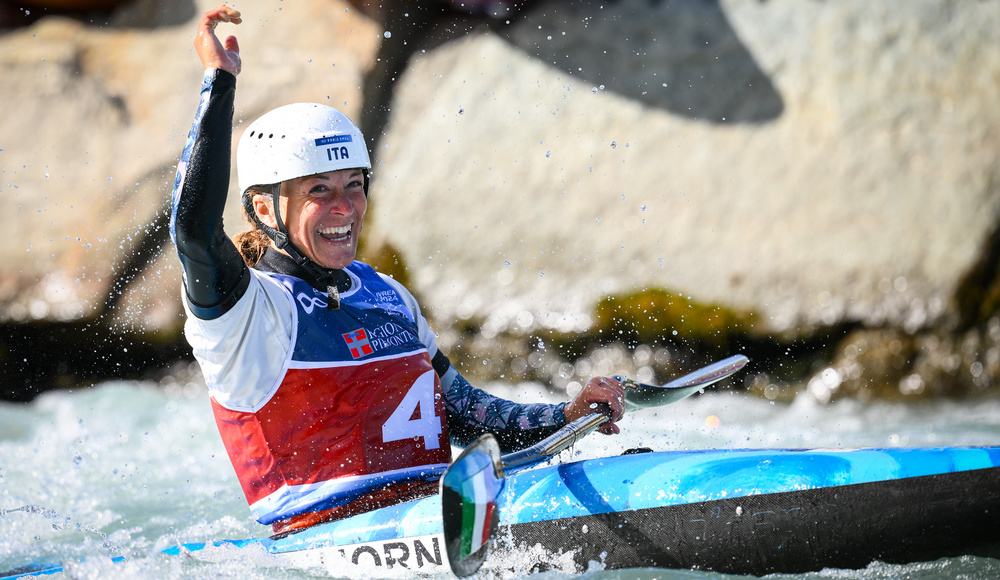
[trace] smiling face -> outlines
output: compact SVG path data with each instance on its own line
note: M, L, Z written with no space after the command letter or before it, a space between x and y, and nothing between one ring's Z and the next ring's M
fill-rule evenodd
M361 169L346 169L297 178L282 183L280 200L282 217L292 242L305 256L318 265L331 269L343 269L354 261L367 203L364 187L364 175ZM276 227L277 223L273 214L270 196L258 195L254 197L254 206L262 221L271 227Z

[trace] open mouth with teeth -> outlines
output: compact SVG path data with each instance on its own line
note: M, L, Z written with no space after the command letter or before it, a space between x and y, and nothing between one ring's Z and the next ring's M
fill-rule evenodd
M334 242L340 242L349 241L351 238L352 227L348 224L343 226L318 228L319 235L326 240Z

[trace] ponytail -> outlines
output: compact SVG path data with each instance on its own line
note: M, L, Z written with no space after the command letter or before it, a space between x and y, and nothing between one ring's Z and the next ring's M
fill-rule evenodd
M267 249L273 245L271 240L261 228L258 220L251 218L248 212L253 211L251 203L243 203L244 219L250 224L250 229L235 235L233 241L247 266L252 268L258 263ZM251 199L255 195L264 193L260 188L252 187L244 195L246 200Z
M248 267L253 267L259 262L267 248L271 246L271 241L264 232L254 226L250 230L237 234L233 240L244 261Z

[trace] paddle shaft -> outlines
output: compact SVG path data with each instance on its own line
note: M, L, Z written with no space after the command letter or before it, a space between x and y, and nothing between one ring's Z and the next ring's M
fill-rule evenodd
M522 450L504 455L501 459L505 472L519 468L523 468L535 463L552 457L571 446L609 420L608 415L601 413L592 413L567 424L554 434L536 444Z

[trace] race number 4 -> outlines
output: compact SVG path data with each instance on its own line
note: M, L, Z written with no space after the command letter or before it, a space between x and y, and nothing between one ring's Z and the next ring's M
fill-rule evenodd
M435 392L434 385L434 370L420 376L412 386L382 427L383 442L389 442L412 438L423 437L425 449L438 449L440 436L442 432L442 419L436 415L434 409ZM419 409L416 419L415 414Z

